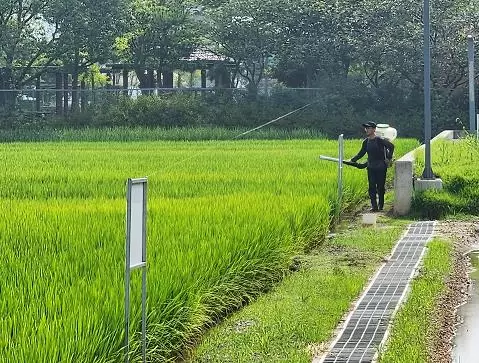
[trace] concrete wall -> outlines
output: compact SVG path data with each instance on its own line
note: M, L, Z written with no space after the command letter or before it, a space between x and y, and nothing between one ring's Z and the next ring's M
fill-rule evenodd
M406 154L395 162L394 187L394 199L393 208L394 214L401 216L408 214L411 208L412 199L414 191L414 173L415 155L417 151L424 149L425 145L424 144L419 147ZM459 131L449 130L445 130L432 139L431 143L439 139L455 139L459 137L460 133Z

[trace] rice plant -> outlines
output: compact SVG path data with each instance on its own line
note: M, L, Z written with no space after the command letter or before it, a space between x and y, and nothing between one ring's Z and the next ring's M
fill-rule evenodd
M2 252L0 273L0 362L116 362L123 359L124 306L125 183L128 177L148 177L148 220L147 224L148 298L148 359L152 361L171 361L206 328L267 290L287 273L291 258L296 252L321 241L327 232L336 198L336 164L317 161L318 154L336 154L336 141L318 140L250 141L160 142L80 142L14 143L0 145L0 161L4 174L0 182L0 248ZM139 359L140 303L140 273L132 273L131 357L134 362ZM345 169L345 207L359 203L366 194L366 177L359 169ZM347 155L353 155L358 146L358 140L346 143ZM412 141L403 143L407 150Z
M182 141L221 140L231 140L238 135L247 131L247 128L234 127L229 128L212 126L194 127L128 127L90 128L73 129L63 128L41 127L33 128L30 124L27 128L5 129L0 129L0 142L17 142L21 141L28 142L53 141L102 141L106 142L115 141L150 141L159 140ZM264 128L242 136L242 139L291 139L322 138L326 137L319 130L305 129Z

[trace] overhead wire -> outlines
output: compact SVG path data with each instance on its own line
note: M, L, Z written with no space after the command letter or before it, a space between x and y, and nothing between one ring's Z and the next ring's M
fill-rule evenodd
M236 140L250 133L258 130L266 126L270 125L283 119L293 114L301 111L320 101L315 101L317 102L312 102L307 104L287 113L265 123L246 131L239 134L228 140L231 141ZM193 155L178 161L178 162L172 164L167 168L160 170L163 172L170 170L174 167L193 159L197 157L207 150L202 151L197 153ZM157 174L159 171L149 175L150 177Z

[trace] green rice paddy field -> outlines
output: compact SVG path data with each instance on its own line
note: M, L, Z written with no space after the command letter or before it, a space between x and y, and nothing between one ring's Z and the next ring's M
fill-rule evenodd
M14 143L0 145L0 162L2 173L0 181L0 362L115 362L123 360L126 178L148 177L147 263L148 359L152 361L168 361L194 341L204 329L265 291L284 276L294 254L321 242L328 230L337 205L336 164L317 160L320 154L337 156L337 141L319 140L303 140L271 141L250 140L244 141L164 142L96 142ZM354 208L366 198L366 176L364 170L344 168L345 191L343 208ZM131 358L135 361L141 356L139 346L141 273L132 271ZM403 154L417 146L417 140L397 140L397 155ZM345 155L348 159L359 150L360 140L348 140L345 146Z

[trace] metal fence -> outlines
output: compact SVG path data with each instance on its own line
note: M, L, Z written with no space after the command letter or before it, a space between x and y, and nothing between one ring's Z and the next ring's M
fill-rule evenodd
M7 110L15 110L24 113L53 114L63 114L76 111L81 111L93 105L108 103L115 103L123 97L127 97L131 99L135 99L143 95L160 97L175 94L188 94L198 96L209 94L213 97L229 96L241 98L247 96L247 89L243 88L216 88L212 87L208 88L192 87L188 88L184 87L180 88L130 88L126 89L118 87L111 87L109 88L85 89L81 88L75 89L70 88L66 89L37 89L33 88L23 89L12 89L8 90L0 89L0 112ZM257 94L268 98L275 94L282 92L291 95L296 95L302 98L309 99L318 96L319 90L315 88L283 88L276 90L260 87Z
M144 89L136 88L122 89L118 88L82 89L75 90L71 89L16 89L4 90L0 89L0 110L5 109L14 109L22 112L43 113L48 114L61 113L77 109L80 110L88 106L109 100L113 102L122 97L127 97L135 99L142 95L159 96L167 94L180 93L190 93L199 94L225 92L244 93L245 89L226 89L204 88L160 88Z

